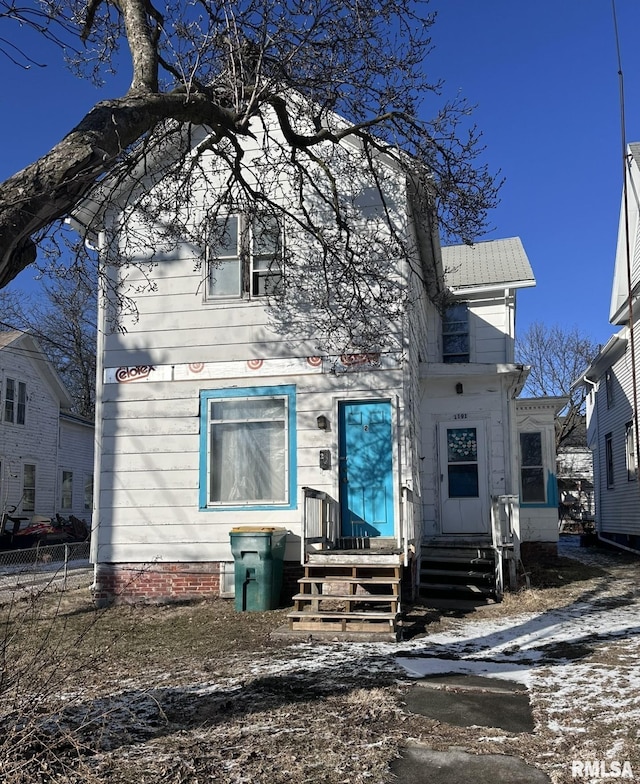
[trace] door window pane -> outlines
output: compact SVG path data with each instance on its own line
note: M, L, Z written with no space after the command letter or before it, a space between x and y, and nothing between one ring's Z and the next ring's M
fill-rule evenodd
M448 493L450 498L460 498L479 497L477 429L468 427L466 428L455 428L447 430Z

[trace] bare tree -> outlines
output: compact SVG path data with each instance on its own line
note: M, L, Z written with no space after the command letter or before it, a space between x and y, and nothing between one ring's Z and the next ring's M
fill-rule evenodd
M213 153L227 177L228 190L259 202L264 184L247 176L246 143L254 139L256 125L269 116L276 123L284 141L278 156L297 172L300 202L315 188L318 203L333 216L334 236L319 237L316 215L297 204L297 224L323 246L322 273L326 274L338 257L343 262L334 282L343 287L351 275L350 304L371 295L372 285L357 263L360 249L349 227L348 208L336 199L333 150L348 138L359 152L353 168L366 169L377 187L380 171L375 164L382 154L411 182L420 199L416 209L437 214L439 230L444 236L470 242L484 230L487 212L497 201L496 179L479 162L479 134L469 122L470 107L463 101L441 102L441 83L427 78L425 64L434 17L420 0L290 0L284 4L261 0L197 0L190 2L135 0L41 0L30 7L0 0L0 49L16 63L29 63L31 54L10 48L10 24L27 25L60 46L73 70L96 81L113 66L122 49L129 54L133 75L127 94L98 104L47 154L0 185L0 287L37 259L37 246L57 250L52 229L84 199L108 200L121 180L143 184L152 162L156 178L174 177L173 197L186 205L189 194L175 185L188 181L175 173L196 170L204 152ZM392 225L392 252L407 253ZM313 182L309 170L323 173L322 188ZM109 186L95 191L106 175ZM166 237L185 233L166 229ZM354 344L365 339L354 334Z
M59 270L58 275L44 280L42 294L30 295L14 290L0 290L0 329L17 329L29 333L35 337L50 361L59 373L73 400L72 412L89 419L93 419L95 398L96 346L96 284L70 271Z
M560 413L556 428L556 448L560 447L568 441L582 420L584 413L586 391L583 386L573 387L572 385L586 369L598 352L600 347L575 327L569 330L558 325L549 326L535 321L517 341L516 346L517 361L529 366L531 370L524 389L524 396L565 396L570 400L565 410Z

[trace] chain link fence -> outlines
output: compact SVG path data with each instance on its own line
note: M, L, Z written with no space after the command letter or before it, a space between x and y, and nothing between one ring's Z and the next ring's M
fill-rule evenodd
M89 541L49 545L38 545L31 548L5 551L0 552L0 605L11 601L18 596L56 590L61 591L89 586L93 579L93 570L89 562Z

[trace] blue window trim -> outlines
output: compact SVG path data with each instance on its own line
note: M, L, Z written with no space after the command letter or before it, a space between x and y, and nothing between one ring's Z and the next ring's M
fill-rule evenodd
M297 508L297 444L296 421L296 385L283 385L281 386L229 388L201 390L200 395L200 452L199 475L199 505L200 511L212 512L245 511L290 510ZM216 399L259 396L286 396L288 400L288 451L289 473L289 504L249 504L208 506L207 497L208 477L207 472L209 400Z

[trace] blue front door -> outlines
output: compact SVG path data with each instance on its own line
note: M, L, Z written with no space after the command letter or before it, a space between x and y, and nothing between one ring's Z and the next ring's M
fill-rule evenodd
M341 535L359 537L394 537L393 464L392 443L391 406L390 402L343 402L339 408L340 447L339 462L341 525Z

